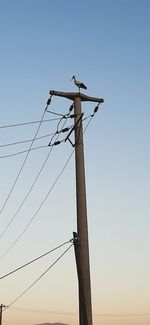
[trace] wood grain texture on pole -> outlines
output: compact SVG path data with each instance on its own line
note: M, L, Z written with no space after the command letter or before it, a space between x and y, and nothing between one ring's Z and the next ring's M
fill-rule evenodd
M80 310L79 308L80 315L80 319L81 325L92 325L92 311L91 294L90 271L89 255L88 232L87 215L86 192L85 178L84 159L83 136L82 120L76 125L75 132L75 155L76 177L76 192L77 214L77 230L79 241L78 245L76 247L76 255L78 275L79 285L79 296ZM80 96L74 97L74 108L75 118L75 122L82 112L81 109L81 100Z

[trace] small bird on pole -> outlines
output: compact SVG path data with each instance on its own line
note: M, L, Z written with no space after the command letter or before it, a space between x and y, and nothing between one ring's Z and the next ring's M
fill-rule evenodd
M73 76L71 80L74 80L75 85L79 88L79 92L80 92L80 88L87 89L87 87L83 84L85 83L80 82L82 81L76 80L76 79L74 75Z

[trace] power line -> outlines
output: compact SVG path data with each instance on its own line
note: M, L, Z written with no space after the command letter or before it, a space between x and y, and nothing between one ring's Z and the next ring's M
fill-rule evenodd
M11 219L4 229L0 235L0 239L1 239L13 221L18 214L28 197L35 185L38 179L46 164L48 160L54 145L56 144L54 144L51 148L47 156L46 157L46 158L36 177L29 190L24 198L22 202L19 206L16 212ZM58 127L57 125L57 130L53 135L51 139L51 141L54 137L54 135L56 136L57 134L56 140L58 139L61 132L64 132L65 128L64 130L64 127L66 123L66 119L65 122L64 122L61 130L59 131L58 132ZM70 128L69 126L68 130Z
M29 150L30 149L19 151L14 153L1 156L0 155L0 159L10 158L11 157L26 153L29 153L30 150L30 152L38 149L42 149L47 148L47 145L42 145L44 146L39 146L32 148ZM1 214L1 210L0 212Z
M62 116L64 118L65 115L63 114L57 113L53 111L47 110L46 109L47 112L58 116Z
M47 199L53 188L61 176L67 166L67 165L69 162L74 152L74 148L73 150L69 156L63 168L59 174L58 175L51 187L44 199L41 203L39 207L36 212L30 220L29 222L24 229L12 244L12 245L8 247L8 248L4 253L4 254L0 256L0 258L3 258L11 248L15 247L14 246L18 241L24 234L37 215L40 210ZM94 115L92 115L89 122L87 124L84 130L84 134L89 125Z
M32 121L19 123L4 125L0 126L0 130L1 129L16 127L24 126L28 125L37 124L41 122L41 120L35 120L37 121ZM55 118L47 119L43 120L42 123L47 122L55 121L60 119L60 117L59 118ZM47 106L45 110L46 110L46 111L51 113L52 114L59 116L63 116L63 114L59 114L55 112L51 111L48 111L47 108ZM70 109L70 113L72 111L73 107L73 105L71 105L69 111Z
M18 214L22 207L26 201L31 192L35 185L39 177L47 162L51 153L53 147L51 147L51 148L47 155L45 160L36 177L29 190L24 198L22 202L19 206L17 210L9 222L0 235L0 239L1 239L13 221Z
M19 178L24 167L29 155L31 149L35 139L38 133L41 126L41 124L45 115L45 110L43 113L37 129L33 139L30 145L24 160L22 165L21 166L21 167L17 175L9 192L8 195L5 200L0 211L0 215L2 213L10 197L17 182Z
M34 140L32 139L28 139L26 140L18 141L9 143L3 144L0 145L0 148L7 147L11 146L18 145L26 143L31 142ZM36 138L34 141L40 140L44 138L48 138L47 137L55 135L62 132L62 130L59 131L58 129L56 132L50 133ZM72 128L72 124L71 126L68 126L68 129ZM59 119L60 121L62 120L60 119Z
M47 105L43 113L37 129L35 133L34 137L30 145L27 153L24 160L22 165L15 179L6 199L4 202L0 211L0 215L2 213L10 197L17 182L24 167L28 157L33 144L35 139L36 138L39 131L46 112L46 110L48 107L49 104L50 106L52 96L51 94L47 102Z
M29 149L20 151L14 153L1 156L0 155L0 159L10 158L11 157L16 156L21 154L26 153L30 150ZM47 137L51 135L53 135L52 139L51 138L51 142L53 138L59 133L68 131L71 127L72 129L72 126L67 128L66 127L65 131L61 130L62 131L57 131L54 133L48 135L42 136L38 138L34 139L34 141ZM17 142L6 145L4 145L0 146L1 147L6 146L19 144L27 142L29 142L33 141L33 139L31 140L26 140L21 142ZM47 145L42 145L44 146L39 146L31 148L30 151L30 152L38 149L42 149L47 147Z
M57 177L53 183L44 199L41 203L35 214L32 217L26 226L16 239L8 248L0 257L1 258L3 258L15 245L24 234L37 215L45 202L47 199L52 190L59 179L67 166L73 154L74 150L75 149L73 149L60 173L59 173ZM15 217L26 200L32 189L35 183L35 181L31 187L29 191L29 192L25 198L23 202L17 211L17 212L7 226L3 232L0 237L1 238L7 229L8 227ZM91 121L97 111L93 113L95 114L89 115L90 119L86 126L84 130L84 134ZM41 172L44 166L42 167L38 175L41 173ZM45 163L44 161L44 165L45 165L46 162L48 158L47 156ZM38 177L36 178L37 181L37 179L40 176L36 176ZM53 146L52 147L53 149Z
M10 158L11 157L19 155L24 153L28 153L27 152L30 150L28 149L26 150L19 151L14 153L1 156L0 155L0 159ZM14 145L20 144L33 141L33 139L31 140L26 140L18 142L16 142L8 144L0 145L0 147L4 147ZM50 134L39 137L35 139L34 140L34 141L47 137L51 135L53 135L53 137L58 133L63 131L59 131L51 134ZM42 145L44 146L38 146L30 149L31 150L30 151L34 151L34 150L47 148L47 145ZM90 119L86 127L87 129L87 127L90 123L93 117L93 116L89 115L91 116L89 116L82 120L85 121L85 120L90 118ZM53 138L52 138L50 142L51 144L51 142ZM69 127L69 128L73 128L71 127L73 126ZM63 143L63 140L62 141ZM54 144L55 146L55 143Z
M87 128L91 122L91 121L97 112L99 108L99 105L101 104L96 105L96 107L94 109L93 114L92 114L82 120L84 121L89 118L90 118L84 130L84 132L85 132Z
M69 315L75 315L78 313L72 312L68 312L64 311L63 313L63 311L53 310L35 309L31 308L19 307L10 307L11 310L16 310L25 312L26 310L26 312L37 313L43 313L41 314L46 313L44 314L48 313L50 314Z
M28 125L37 124L41 122L41 120L36 120L38 121L33 121L20 123L7 125L0 126L0 130L1 129L16 127L24 126ZM59 118L54 118L50 119L46 119L42 121L42 123L47 122L55 121L61 119Z
M10 303L8 307L12 305L13 304L25 294L28 290L34 286L34 284L36 284L48 271L54 264L56 264L59 259L70 249L73 244L58 258L45 272L44 271L40 277L37 277L39 278L35 280L27 289L14 300Z
M17 301L26 293L42 278L59 260L68 252L73 245L72 243L59 257L45 270L32 284L18 296L5 308L9 308L11 306Z
M5 147L12 146L20 144L29 143L27 142L32 142L33 139L28 139L26 140L18 141L5 144L0 145L0 148ZM40 140L47 137L54 135L56 133L49 133L51 134L47 134L36 138L34 141Z
M144 313L97 313L93 312L93 316L96 317L103 317L108 318L106 317L111 318L132 317L134 318L139 317L150 317L150 312ZM25 312L38 313L44 313L65 315L75 315L78 313L74 312L71 312L55 310L51 310L37 309L21 307L17 307L17 306L15 307L10 307L11 310L16 310Z
M118 318L123 318L121 317L125 318L127 317L131 318L130 317L134 318L135 316L135 318L138 317L150 317L150 313L113 313L115 314L111 313L101 314L97 313L99 314L95 314L93 315L99 317L103 317Z
M37 210L30 220L26 226L16 239L7 249L0 257L1 258L2 258L11 250L24 234L31 224L36 217L42 207L46 201L52 190L61 176L68 164L73 154L74 150L73 148L73 150L69 156L66 162L61 171L58 175L53 183L50 188L45 197L39 206Z
M6 277L14 273L15 273L23 268L24 268L29 265L46 256L47 255L48 255L56 250L69 243L73 240L72 239L68 241L63 243L64 244L61 244L58 246L54 248L39 256L24 264L17 268L12 271L11 271L0 277L0 281L1 280Z

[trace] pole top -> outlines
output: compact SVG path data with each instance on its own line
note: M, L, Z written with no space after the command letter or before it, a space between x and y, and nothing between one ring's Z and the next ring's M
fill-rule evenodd
M99 98L88 96L79 92L65 92L59 91L51 90L50 89L49 94L55 96L64 97L66 98L74 101L76 97L80 98L81 101L87 101L94 102L98 102L99 104L104 102L104 99L103 98Z

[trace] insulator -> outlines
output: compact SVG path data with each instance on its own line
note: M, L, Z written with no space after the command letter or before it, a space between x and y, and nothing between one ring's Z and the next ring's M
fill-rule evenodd
M50 105L51 101L51 99L50 97L47 101L47 106Z
M53 145L58 145L62 142L60 141L56 141L56 143L55 141Z
M68 117L73 118L77 117L76 116L76 114L72 114Z
M63 133L69 131L69 130L68 126L67 128L65 128L61 130Z
M70 113L73 109L73 104L72 104L69 109Z
M99 105L98 105L94 108L94 112L95 114L98 110L99 109Z

